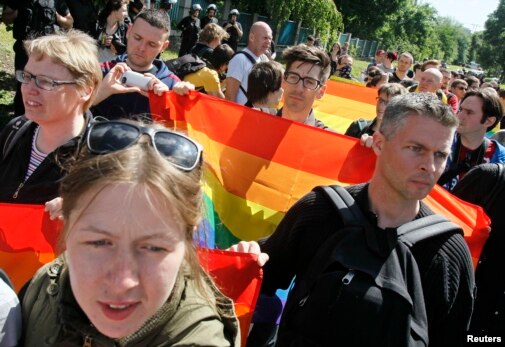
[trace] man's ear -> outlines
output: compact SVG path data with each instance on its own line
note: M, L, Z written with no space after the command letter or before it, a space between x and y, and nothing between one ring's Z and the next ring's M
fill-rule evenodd
M486 129L491 126L496 122L496 117L494 116L488 116L484 122L483 124L486 128Z
M383 149L384 144L386 140L385 136L379 131L375 131L373 135L373 139L372 148L376 155L377 156L379 156L381 153Z
M327 87L325 83L324 85L321 86L318 91L316 97L317 99L321 99L324 95Z
M169 45L170 41L168 39L163 43L160 53L167 49Z

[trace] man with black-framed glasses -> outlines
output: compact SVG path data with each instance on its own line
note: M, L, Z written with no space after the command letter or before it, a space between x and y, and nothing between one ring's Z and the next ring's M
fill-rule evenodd
M281 86L284 90L284 106L279 111L277 115L281 117L313 126L324 129L329 129L323 122L315 118L313 107L315 100L319 99L324 95L326 88L326 82L330 73L330 61L327 54L317 47L311 47L304 45L297 45L283 50L283 58L286 63L286 69Z

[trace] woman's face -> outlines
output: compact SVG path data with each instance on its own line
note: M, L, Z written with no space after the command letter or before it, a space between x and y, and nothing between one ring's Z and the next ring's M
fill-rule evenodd
M123 21L126 16L128 15L128 11L127 4L125 3L123 3L121 7L117 10L112 12L115 17L116 20L119 21Z
M154 315L167 300L172 291L185 254L185 237L181 225L175 221L174 213L160 203L158 194L146 193L144 185L136 186L132 189L130 183L108 185L100 191L96 188L90 189L79 201L78 205L70 214L67 239L65 243L72 291L78 303L93 325L103 334L112 338L121 338L136 332L146 321Z
M21 85L21 89L26 117L42 126L69 122L73 122L74 117L82 117L82 112L83 106L87 99L83 97L75 84L71 84L55 85L52 90L45 90L38 87L35 83L35 79L33 78L29 83ZM40 59L31 56L23 70L34 76L44 76L54 80L72 81L76 80L65 66L55 63L49 58L44 56Z

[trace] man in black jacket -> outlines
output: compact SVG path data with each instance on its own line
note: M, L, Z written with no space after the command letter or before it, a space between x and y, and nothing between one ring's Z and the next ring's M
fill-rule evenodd
M186 54L190 53L191 48L195 45L198 39L198 34L200 30L200 20L198 17L202 9L199 4L193 4L190 9L190 15L185 17L178 23L177 28L182 31L181 38L181 44L178 56L180 57Z
M432 189L443 171L458 121L450 109L439 101L436 96L425 93L412 94L408 93L392 99L387 108L380 128L373 136L373 149L377 157L374 173L369 183L351 186L347 189L369 223L375 227L375 233L367 236L367 247L380 257L387 257L397 245L397 228L413 220L434 214L422 201ZM462 235L458 233L444 233L415 244L410 250L418 269L422 287L430 346L455 346L463 343L472 312L474 285L473 270L469 251ZM264 277L261 290L262 294L272 296L278 288L287 288L295 276L295 286L307 276L310 264L330 237L342 228L342 222L332 202L320 191L314 190L302 198L290 209L273 234L260 242L262 252L271 257L264 267ZM342 323L334 325L332 331L318 330L307 316L303 326L293 325L289 312L293 312L286 307L280 325L277 342L278 346L303 346L328 345L328 337L337 335L339 344L347 346L377 346L393 345L401 339L404 326L391 326L391 321L398 321L398 306L391 302L387 303L379 292L360 296L346 303L350 308L344 312L338 312L336 317L326 317ZM258 246L253 243L243 243L231 249L248 251ZM318 299L328 301L328 310L339 295L336 291L334 295ZM316 332L307 332L306 326ZM401 322L412 326L413 322ZM398 345L408 346L407 342Z

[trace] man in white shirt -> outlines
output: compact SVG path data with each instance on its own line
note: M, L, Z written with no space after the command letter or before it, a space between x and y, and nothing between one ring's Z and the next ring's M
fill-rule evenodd
M253 64L262 61L268 61L268 57L264 54L271 47L272 35L272 31L268 24L264 22L255 22L250 29L248 40L248 44L246 48L235 55L229 63L226 81L226 86L225 99L236 102L244 105L247 101L246 93L247 89L248 76Z

